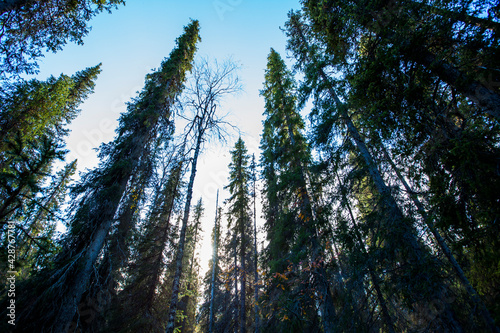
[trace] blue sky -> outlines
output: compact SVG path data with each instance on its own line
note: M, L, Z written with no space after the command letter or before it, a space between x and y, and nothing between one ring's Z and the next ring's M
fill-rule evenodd
M190 19L200 20L202 42L199 46L197 55L222 60L230 57L241 64L240 76L244 91L237 96L228 99L221 111L230 114L229 120L241 130L250 153L258 154L264 103L258 92L262 87L267 59L271 46L286 59L286 38L280 28L284 26L289 10L301 8L298 0L263 1L259 0L199 0L177 1L153 0L142 1L128 0L125 6L121 6L111 14L102 13L91 21L92 31L84 40L84 45L67 44L63 50L55 54L48 54L40 62L39 79L44 80L49 76L64 73L70 75L85 68L102 62L102 71L96 83L95 93L90 96L81 107L82 112L73 122L67 144L70 152L67 160L78 159L79 170L93 167L98 163L94 149L102 143L112 140L120 112L125 111L125 104L143 87L145 75L158 66L174 47L174 42ZM193 204L202 196L205 206L205 234L200 253L211 255L209 235L213 224L216 190L221 189L219 203L229 196L222 188L227 184L227 168L230 161L230 152L239 133L235 133L226 146L214 143L207 147L199 162ZM202 269L206 267L208 257L202 255Z
M82 114L72 123L72 133L67 143L72 151L70 158L77 157L81 168L91 167L96 164L95 154L90 150L102 141L112 140L119 113L125 110L125 103L142 88L145 75L160 64L174 46L174 41L182 32L183 28L191 18L200 20L202 38L197 55L223 59L230 56L242 64L241 76L245 92L228 102L226 112L231 112L234 120L243 132L257 137L260 133L263 104L258 92L262 87L264 71L269 50L272 46L285 57L286 38L279 28L283 26L290 9L299 9L298 1L285 0L272 2L243 0L171 1L149 0L145 1L130 0L111 14L102 13L91 22L92 30L85 39L83 46L69 44L56 54L48 54L40 63L39 79L46 79L49 75L70 74L82 69L102 62L102 72L98 78L95 91L82 106Z

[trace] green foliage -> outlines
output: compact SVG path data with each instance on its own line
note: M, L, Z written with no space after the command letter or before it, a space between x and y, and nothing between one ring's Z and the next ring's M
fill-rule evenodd
M498 144L498 106L485 107L480 86L487 86L490 100L498 99L497 74L498 62L489 57L498 52L498 18L491 2L438 1L424 4L415 2L345 1L302 1L305 14L291 12L287 27L290 48L297 60L297 67L306 75L301 90L301 105L311 96L315 107L311 112L315 145L327 156L324 160L329 172L336 172L336 177L327 178L334 188L342 187L345 197L339 205L332 197L332 205L338 205L336 223L343 221L335 230L337 246L346 254L350 265L342 271L349 272L351 264L358 269L365 269L374 284L379 280L382 294L379 304L386 302L398 305L392 309L407 308L417 315L426 302L430 304L453 294L461 295L467 287L470 298L475 298L461 276L461 285L456 288L453 282L457 277L449 274L451 267L448 263L438 262L439 258L427 231L435 221L465 267L496 267L498 262L494 260L485 265L482 258L493 258L488 255L475 255L481 247L493 251L498 248L497 239L490 238L482 231L497 229L491 222L497 219L498 194L496 190L498 174L491 173L498 165L496 148ZM477 330L486 324L492 326L483 310L476 319L465 320L462 311L470 308L466 299L462 308L446 305L454 314L438 313L426 318L423 313L404 322L405 310L392 319L399 328L423 325L443 325L448 327ZM419 233L429 246L423 247L413 240ZM406 265L384 268L382 275L378 267L390 267L401 260L408 261ZM356 250L357 237L367 252ZM348 231L357 228L360 235L353 238ZM496 285L494 272L489 274L491 286ZM483 296L491 309L491 296ZM468 269L467 275L472 278L474 269ZM488 12L487 18L478 14ZM395 239L406 240L402 244ZM367 147L363 153L362 144Z
M1 138L0 145L0 218L3 222L13 219L21 219L26 212L26 207L34 204L44 182L51 171L53 162L57 159L63 159L66 152L63 148L68 125L79 113L78 107L93 89L95 80L100 71L100 65L77 73L71 77L62 74L58 79L52 77L44 82L35 80L19 83L6 93L0 101L0 134Z
M315 177L310 173L311 156L308 144L303 134L304 124L297 110L294 78L278 54L271 49L265 74L266 80L261 94L265 99L265 119L261 143L263 151L261 162L263 168L265 204L264 211L268 244L263 254L267 279L261 305L267 314L263 326L267 330L316 330L321 326L327 331L331 330L335 316L324 258L324 248L319 233L328 234L328 228L321 213L321 206L318 202L320 194L313 191L317 189L314 183ZM295 281L289 288L275 279L269 280L269 276L282 276L291 266ZM312 298L302 297L309 291ZM304 269L304 265L311 265L309 269ZM280 314L275 317L272 313Z
M231 236L231 251L234 255L236 266L236 256L239 260L239 265L235 274L235 281L240 280L239 294L240 298L235 300L235 306L240 308L234 312L239 313L239 317L234 320L240 324L240 331L244 331L248 327L247 318L250 318L249 303L247 300L251 295L252 288L250 286L253 276L251 267L253 262L252 257L253 248L252 237L251 215L250 205L251 201L250 192L250 174L249 163L250 157L247 152L244 142L240 137L236 143L233 151L231 151L231 162L229 166L229 183L226 187L229 191L231 196L227 201L228 209L227 213L228 221L228 231Z
M144 190L152 176L152 170L156 163L158 142L165 144L170 140L172 127L171 116L173 104L182 91L186 72L190 70L199 37L199 26L197 21L192 21L185 29L184 34L177 39L175 47L168 58L163 62L159 70L150 74L146 78L145 87L138 97L128 105L126 113L121 116L116 139L112 142L102 146L99 153L101 161L99 167L82 175L82 180L74 187L71 217L67 220L69 230L63 242L65 248L55 260L53 269L47 269L32 279L46 285L46 289L19 301L26 305L20 315L28 323L44 322L46 327L54 329L68 325L77 310L77 306L85 291L91 290L89 283L93 274L93 268L98 262L98 254L104 249L105 258L110 250L104 243L109 234L121 234L126 236L134 226L133 220L127 217L122 221L126 222L115 232L116 225L111 226L116 214L129 213L134 214L136 201L134 196ZM103 276L97 276L96 281L113 279L118 275L111 275L104 262L101 267ZM45 276L52 276L60 287L57 295L52 294L50 289L55 287L54 281L48 281ZM50 304L59 304L55 310ZM133 187L139 183L138 192ZM112 289L119 286L111 283Z
M0 37L0 77L4 78L10 74L16 75L23 74L35 74L38 68L37 60L43 57L44 52L49 51L55 52L60 50L68 41L83 45L83 39L89 32L91 28L87 24L93 17L104 10L109 11L119 5L124 4L124 0L70 0L58 1L52 0L44 1L15 0L11 1L4 1L0 6L0 23L3 32Z

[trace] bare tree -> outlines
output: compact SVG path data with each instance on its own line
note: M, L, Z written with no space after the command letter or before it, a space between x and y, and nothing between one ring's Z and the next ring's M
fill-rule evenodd
M182 109L187 115L182 112L179 116L188 121L184 136L184 143L187 147L189 142L194 142L194 146L188 151L193 153L191 161L191 172L187 190L183 217L175 263L175 268L169 314L166 330L167 333L174 333L182 269L186 234L198 158L204 142L211 138L224 142L227 132L225 128L231 125L224 120L224 116L219 116L217 110L225 96L235 94L241 90L240 80L236 73L239 67L233 60L227 60L221 63L214 61L211 65L207 59L202 59L195 65L182 102Z

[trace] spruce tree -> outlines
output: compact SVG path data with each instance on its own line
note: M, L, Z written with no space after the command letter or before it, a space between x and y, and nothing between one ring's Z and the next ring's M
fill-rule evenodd
M256 208L257 198L257 192L256 188L257 178L257 166L255 160L255 156L253 153L251 162L249 167L251 182L251 190L253 202L253 238L254 242L253 244L254 276L254 322L255 332L258 333L260 330L260 320L258 303L259 301L259 289L260 285L259 278L258 259L257 234L257 212Z
M196 250L203 231L201 227L202 222L201 220L204 214L204 210L202 198L201 197L193 208L193 221L188 232L187 249L185 259L185 265L189 267L182 281L183 286L182 291L183 297L180 299L178 313L182 314L182 319L180 328L180 332L194 332L194 329L196 321L196 308L199 295L198 296L199 282L199 262Z
M264 190L269 195L278 195L275 203L282 212L271 217L266 223L268 234L269 274L273 275L272 289L282 288L283 294L279 290L269 291L281 295L282 304L275 310L282 318L275 318L268 324L277 325L278 329L316 329L320 319L324 332L333 332L336 314L330 288L329 277L325 268L323 246L318 235L319 231L325 227L324 222L317 212L317 206L311 190L308 166L311 160L310 152L305 137L301 134L304 124L296 108L295 83L290 71L286 67L284 62L276 51L271 50L266 71L264 88L261 92L265 99L266 117L262 139L264 175L267 184ZM311 298L298 296L306 294L302 288L310 288ZM311 299L318 302L320 317L313 310L315 306ZM265 169L269 164L275 173L268 175ZM289 279L289 274L295 282L284 283ZM303 317L296 317L295 312L303 313ZM276 165L272 165L274 159Z
M234 236L235 247L239 261L240 266L238 270L240 283L239 322L239 333L247 332L247 297L252 277L250 267L252 250L251 235L251 212L250 205L251 201L250 194L250 181L249 158L244 142L240 137L236 143L234 149L231 153L232 159L229 168L229 183L228 187L231 197L227 200L228 210L227 214L228 218L229 228Z
M47 187L43 192L44 196L36 200L27 208L25 218L22 224L18 224L17 228L21 231L17 239L18 243L17 247L19 270L19 275L20 279L27 278L32 274L46 267L50 266L52 261L60 248L55 236L56 223L62 221L62 213L60 210L65 201L70 181L76 170L76 160L65 166L53 176L51 181Z
M402 232L402 238L406 234L407 240L413 232L407 225L411 222L402 215L400 204L390 197L395 195L390 193L385 183L388 175L380 172L382 163L375 158L374 149L367 149L368 141L371 147L377 147L381 144L376 140L378 133L393 135L386 124L379 127L373 126L373 122L364 121L365 117L365 108L356 103L360 101L346 94L349 98L349 103L342 103L337 95L342 95L339 82L325 74L329 69L335 66L348 70L353 67L343 67L342 58L325 46L320 45L328 45L323 38L323 33L312 34L310 29L300 22L299 15L291 14L290 19L287 24L289 28L290 46L299 61L299 67L305 72L307 80L302 91L307 96L314 91L316 110L314 115L318 122L317 131L320 143L334 146L337 145L344 130L353 142L344 141L344 149L353 144L356 149L361 153L358 159L351 160L362 168L364 163L368 169L365 169L370 175L379 194L388 193L380 197L394 212L391 219L399 220L403 227L408 228L405 232L402 227L390 227L393 231ZM426 266L427 274L434 279L435 283L443 286L442 294L432 295L429 291L432 287L412 295L411 282L407 281L406 288L411 292L402 297L417 300L427 292L429 297L426 302L437 302L451 292L444 284L442 266L434 264ZM455 328L466 325L463 321L458 324L458 308L450 308L431 319L439 318L443 324L437 325L448 325ZM407 253L416 258L407 257L414 266L418 267L423 262L431 262L429 256L423 248L413 240L412 251ZM368 194L370 186L364 180L363 190L359 193L366 203L372 194ZM355 83L361 73L354 76L346 76L349 83ZM371 208L364 203L364 214L367 218ZM322 91L329 92L331 99L322 97ZM339 120L345 123L344 129L338 127ZM348 112L357 107L352 117ZM322 48L326 51L324 56L319 53ZM374 217L385 219L377 213ZM306 39L306 34L310 38L309 45ZM348 54L355 59L355 53ZM331 108L332 101L337 108ZM366 105L373 105L372 100ZM378 111L379 115L387 115ZM378 117L371 117L372 121ZM342 156L339 151L338 156ZM434 324L438 323L437 319Z
M139 166L147 165L151 155L151 150L155 137L169 126L172 107L178 95L182 92L186 75L191 68L197 42L199 26L197 21L192 21L185 29L185 33L177 39L177 45L168 58L164 60L159 70L147 75L145 87L138 97L128 105L128 112L121 116L116 139L111 143L102 146L99 155L102 164L96 169L85 174L76 190L75 207L70 223L70 230L64 244L64 250L58 259L54 269L47 272L39 277L50 276L45 282L46 288L29 301L30 307L26 306L20 315L26 323L36 323L39 331L62 331L78 325L77 321L72 322L83 294L88 287L87 283L112 226L116 212L120 207L122 197L126 190L130 179L140 171ZM52 307L52 303L59 306Z
M64 139L68 132L67 126L76 118L80 111L78 107L93 90L95 81L100 71L100 65L79 72L72 76L62 75L58 78L51 77L45 81L34 80L17 83L0 98L0 223L1 230L8 220L22 220L27 205L33 205L33 201L40 191L47 174L51 173L52 166L55 160L65 158Z

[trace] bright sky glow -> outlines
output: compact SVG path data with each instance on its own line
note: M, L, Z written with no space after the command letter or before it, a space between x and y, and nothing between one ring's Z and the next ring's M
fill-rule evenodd
M236 97L227 99L221 112L230 114L228 120L239 128L250 154L254 153L258 161L260 135L262 127L264 103L258 92L262 87L267 59L271 46L285 58L286 37L280 28L284 26L289 10L300 8L298 0L265 1L259 0L201 0L179 1L151 0L143 1L127 0L126 4L111 14L102 13L91 22L92 30L84 40L83 46L69 44L56 54L48 54L40 63L40 72L37 78L44 80L51 75L57 76L61 73L71 75L78 71L102 62L102 72L97 81L95 91L82 106L82 113L73 122L67 144L69 151L67 162L77 158L80 171L96 166L98 161L94 150L102 143L113 139L118 117L126 108L125 104L143 87L145 74L158 67L174 46L174 42L192 18L200 21L202 42L198 46L197 56L216 58L221 61L229 57L243 65L240 74L244 91ZM205 208L203 241L200 245L201 273L205 273L211 253L210 235L214 222L216 191L220 190L219 205L229 196L223 188L227 184L230 153L238 136L236 131L225 146L215 142L209 145L199 160L192 205L202 196Z

